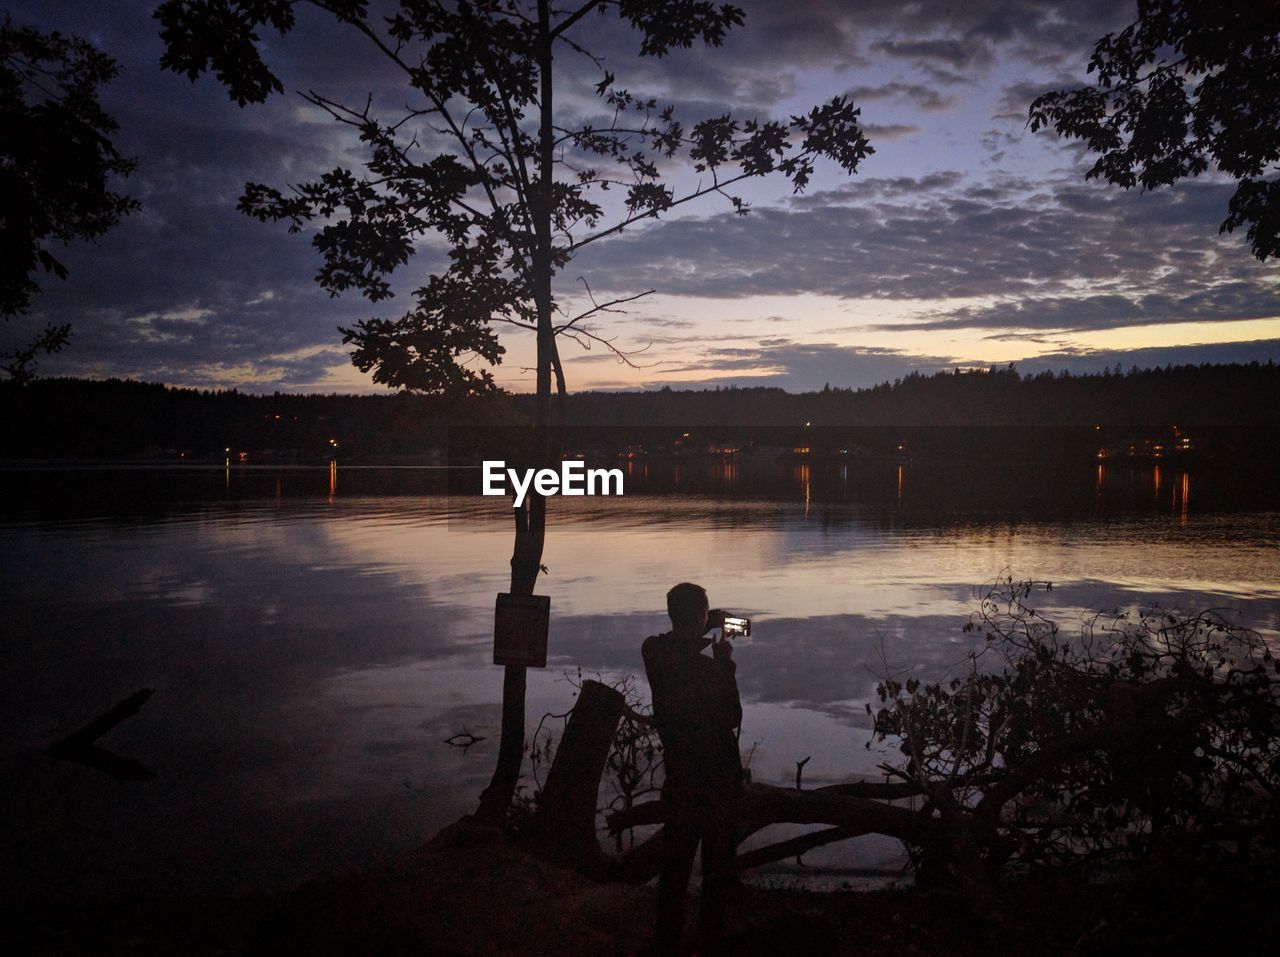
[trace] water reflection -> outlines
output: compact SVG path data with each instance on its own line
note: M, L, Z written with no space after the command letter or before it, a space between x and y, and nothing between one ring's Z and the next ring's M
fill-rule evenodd
M807 519L810 513L812 493L810 465L806 462L797 466L794 471L795 478L803 493L804 511L804 517Z
M749 510L758 502L808 504L809 512L835 524L847 518L938 526L969 520L1099 519L1161 513L1180 523L1182 510L1192 513L1190 484L1197 484L1196 513L1270 511L1280 508L1280 481L1239 468L1180 467L1172 484L1166 480L1164 466L1117 461L1050 470L1015 462L996 468L946 462L874 462L835 459L780 462L749 455L718 455L705 461L632 459L624 462L626 499L670 499L672 493L734 503ZM76 516L140 517L208 509L215 500L250 505L270 497L300 508L309 503L401 498L449 492L451 470L427 468L372 468L343 464L340 488L336 458L322 468L273 468L226 464L217 472L198 466L120 471L59 469L0 471L0 516L60 522ZM460 508L473 498L471 490L456 497ZM461 471L478 486L479 469ZM211 495L214 474L220 495ZM606 511L615 503L597 502Z
M0 857L26 868L28 893L41 894L73 872L94 886L131 887L162 878L181 888L298 877L326 867L362 865L415 844L471 806L491 767L502 677L488 661L493 595L507 586L511 512L506 500L447 496L437 472L344 467L339 487L336 462L317 470L185 469L181 472L7 474L0 534L9 572L0 582L8 633L0 651L0 806L8 819L29 822L3 838ZM1197 472L1197 521L1190 522L1190 469L1169 483L1173 513L1160 496L1160 469L1109 466L1100 506L1101 465L1032 483L1016 470L994 476L912 463L910 496L904 462L754 466L741 462L684 467L681 483L717 483L708 494L634 494L613 498L552 500L543 587L553 600L549 669L530 674L530 714L563 710L573 691L560 677L564 669L641 676L640 641L665 627L662 596L674 580L698 580L721 602L755 618L755 633L736 652L746 712L743 741L759 742L752 770L761 781L788 781L798 757L813 754L805 780L831 780L872 769L864 705L886 664L925 676L954 666L970 647L962 626L974 604L973 587L1004 571L1056 582L1042 607L1068 629L1088 610L1153 602L1189 610L1223 605L1271 636L1280 629L1280 513L1229 498L1221 477ZM114 732L113 744L161 772L148 789L123 795L116 784L37 762L36 751L66 729L140 686L158 689L143 715ZM438 743L464 725L489 739L465 755ZM671 482L658 465L627 463L627 481Z

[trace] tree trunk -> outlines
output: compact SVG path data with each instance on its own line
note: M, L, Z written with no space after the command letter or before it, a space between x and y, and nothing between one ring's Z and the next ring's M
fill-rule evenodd
M596 837L596 817L599 786L618 723L624 709L624 697L619 691L594 680L588 680L582 685L578 700L572 711L541 794L539 810L539 842L555 852L555 856L572 862L579 867L603 863L603 855Z
M552 460L550 399L553 366L558 364L552 315L552 213L553 153L552 66L549 0L538 0L538 29L540 84L539 181L531 199L531 212L536 241L532 254L533 295L537 311L535 431L533 448L534 468L548 467ZM492 780L481 796L477 818L485 823L500 824L504 819L517 786L524 754L526 668L507 665L504 672L502 726L498 756ZM532 596L541 565L545 540L546 498L530 490L523 507L515 510L515 539L511 561L511 595Z

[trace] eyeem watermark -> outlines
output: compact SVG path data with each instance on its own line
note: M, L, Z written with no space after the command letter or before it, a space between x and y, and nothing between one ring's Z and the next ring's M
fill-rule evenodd
M577 460L561 461L559 470L550 468L518 470L507 468L505 461L484 460L483 465L483 477L482 494L486 496L503 496L508 494L506 482L508 478L515 494L513 508L520 508L530 488L543 496L623 495L623 473L621 469L586 468L585 463Z

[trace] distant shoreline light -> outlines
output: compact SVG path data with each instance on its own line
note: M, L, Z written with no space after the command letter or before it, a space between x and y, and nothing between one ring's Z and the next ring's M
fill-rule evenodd
M504 460L484 460L482 494L486 496L507 496L506 481L509 477L514 494L513 508L520 508L531 486L538 494L546 496L563 495L569 496L624 495L623 474L621 469L586 468L585 463L579 460L562 460L559 470L551 468L518 470L507 468Z

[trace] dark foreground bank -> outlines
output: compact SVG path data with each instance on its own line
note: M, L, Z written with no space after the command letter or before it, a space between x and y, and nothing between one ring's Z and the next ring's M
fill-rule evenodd
M446 830L429 844L384 868L356 875L314 881L279 895L230 898L95 900L6 916L7 954L141 954L582 955L639 955L648 953L655 894L650 887L595 882L543 861L508 843L498 831L461 824ZM1164 866L1122 880L1086 882L1063 875L1013 882L1001 888L997 901L981 904L964 887L822 894L743 887L734 905L725 952L737 955L927 955L943 957L995 954L1242 954L1264 952L1280 938L1280 921L1272 904L1280 887L1276 874L1234 870L1228 860L1191 867Z

